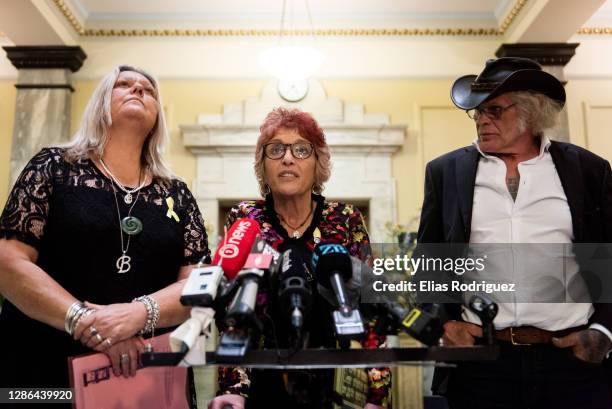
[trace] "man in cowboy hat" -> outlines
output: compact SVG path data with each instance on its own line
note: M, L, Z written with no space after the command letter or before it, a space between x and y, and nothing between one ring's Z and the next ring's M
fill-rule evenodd
M456 80L451 91L451 100L475 121L477 136L472 145L453 151L428 163L426 170L425 192L418 238L419 243L576 243L608 243L612 241L612 171L607 161L580 147L547 139L544 131L554 127L565 101L564 86L534 61L522 58L501 58L488 61L480 75L467 75ZM609 408L612 404L602 363L612 346L612 304L585 303L567 304L520 304L508 302L499 304L499 312L494 321L496 339L501 349L500 356L494 362L475 362L461 364L443 379L438 370L434 380L434 390L446 395L452 408ZM481 342L482 330L479 318L459 305L447 304L444 310L450 318L445 324L444 344L466 346ZM533 288L534 293L545 294L551 288Z

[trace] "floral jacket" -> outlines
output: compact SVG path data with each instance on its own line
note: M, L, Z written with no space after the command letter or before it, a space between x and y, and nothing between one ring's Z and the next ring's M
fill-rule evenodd
M265 200L241 202L231 209L226 223L229 228L238 218L249 218L259 222L263 239L270 243L275 249L279 249L288 241L304 245L311 252L318 243L327 243L342 244L351 254L371 264L371 258L368 234L361 213L353 205L336 202L326 202L323 196L313 194L313 198L317 204L311 224L301 237L297 239L289 237L286 231L281 225L274 209L272 196L268 195ZM367 403L390 407L391 373L389 368L373 368L368 370L368 384ZM249 369L238 367L219 367L219 394L238 394L248 398L250 384ZM378 334L375 330L376 319L367 323L367 336L362 343L365 348L377 348L383 346L386 339L384 334ZM267 301L265 295L258 298L258 308L265 308Z

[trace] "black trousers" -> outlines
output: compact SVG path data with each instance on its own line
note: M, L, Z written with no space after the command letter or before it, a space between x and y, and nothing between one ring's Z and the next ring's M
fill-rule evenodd
M487 362L472 362L462 363L451 371L446 395L451 409L602 409L612 409L612 401L609 380L602 365L589 364L575 358L570 349L560 349L550 345L516 346L506 342L499 342L501 350L499 358L495 361Z

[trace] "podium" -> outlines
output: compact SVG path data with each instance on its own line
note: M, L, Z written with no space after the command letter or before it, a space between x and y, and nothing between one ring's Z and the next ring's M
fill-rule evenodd
M292 350L282 349L250 350L241 360L231 359L222 359L213 352L206 352L206 366L239 366L262 369L313 369L336 368L360 368L408 365L418 365L425 361L437 361L436 366L452 366L453 362L470 361L488 361L495 360L499 354L499 347L493 345L489 346L455 347L442 347L438 346L428 347L396 348L364 349L312 349ZM174 366L180 364L183 354L178 353L158 352L146 352L140 355L143 366Z

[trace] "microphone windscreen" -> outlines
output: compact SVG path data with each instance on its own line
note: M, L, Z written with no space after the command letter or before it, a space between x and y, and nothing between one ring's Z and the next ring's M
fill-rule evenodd
M315 247L312 258L312 266L318 282L327 287L331 287L330 277L333 272L339 273L345 281L350 280L352 276L352 262L348 252L342 245L336 244L323 244Z
M242 218L235 221L227 232L215 254L213 260L213 264L221 266L225 275L229 280L233 280L244 265L259 234L260 230L258 222L253 219Z
M282 253L278 274L279 276L279 280L282 280L293 277L299 277L307 280L312 276L308 270L308 267L299 251L299 250L290 247Z

